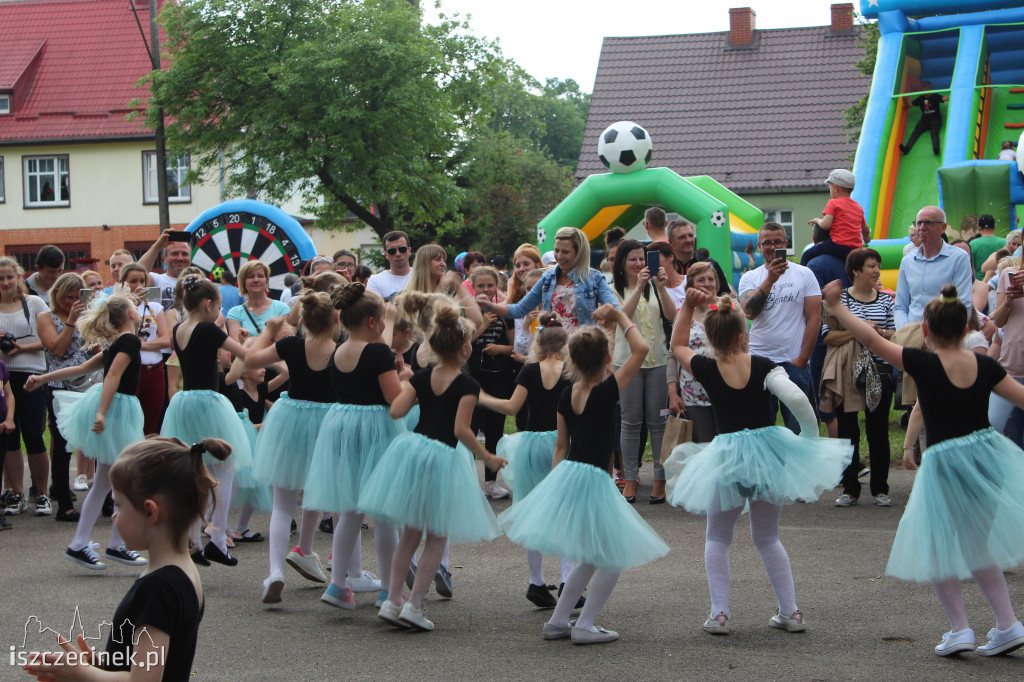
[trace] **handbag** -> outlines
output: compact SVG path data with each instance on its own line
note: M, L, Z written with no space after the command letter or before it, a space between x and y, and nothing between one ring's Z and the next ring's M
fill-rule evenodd
M670 415L666 418L666 423L661 448L660 461L665 462L671 454L673 449L678 445L692 441L693 431L693 422L690 420Z

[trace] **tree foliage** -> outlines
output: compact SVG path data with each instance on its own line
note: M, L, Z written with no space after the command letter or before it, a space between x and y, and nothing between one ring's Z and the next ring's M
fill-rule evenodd
M856 67L861 74L871 77L874 73L877 54L877 50L880 33L877 22L870 22L857 13L856 22L860 29L859 45L864 51L864 56L857 62ZM852 143L858 144L869 95L864 95L860 100L844 112L844 129L849 131L846 136ZM850 156L852 162L854 155Z

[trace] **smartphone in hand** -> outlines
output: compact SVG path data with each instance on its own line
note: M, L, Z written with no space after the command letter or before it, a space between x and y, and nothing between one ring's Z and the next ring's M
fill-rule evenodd
M776 248L774 254L774 260L780 260L778 259L786 260L788 256L788 249L784 248Z
M659 271L661 266L660 263L660 252L655 250L656 251L650 251L646 253L647 266L652 279L657 277Z

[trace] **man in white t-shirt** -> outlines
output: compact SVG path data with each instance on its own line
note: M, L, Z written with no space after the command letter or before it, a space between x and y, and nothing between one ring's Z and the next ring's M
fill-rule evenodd
M168 229L163 232L146 253L141 256L138 262L148 270L152 269L156 261L157 256L163 249L163 257L165 269L164 273L149 272L155 285L160 288L161 294L160 303L164 310L168 310L173 307L175 286L182 271L191 265L191 247L189 242L170 241L169 234L172 230ZM173 349L169 347L162 350L165 357L169 357Z
M408 235L401 231L393 231L386 234L383 239L385 255L389 265L389 269L373 275L369 278L366 288L379 294L384 300L389 301L405 286L411 276L412 269L410 264L411 258Z
M813 406L815 402L809 366L809 362L820 328L821 291L814 274L807 268L782 258L775 259L775 250L787 247L787 236L784 228L777 223L767 222L759 230L758 244L765 262L762 266L744 274L739 284L739 298L745 314L752 322L749 334L749 352L769 359L785 369L790 378L805 394ZM799 433L799 425L793 414L783 404L782 413L785 425L795 433Z

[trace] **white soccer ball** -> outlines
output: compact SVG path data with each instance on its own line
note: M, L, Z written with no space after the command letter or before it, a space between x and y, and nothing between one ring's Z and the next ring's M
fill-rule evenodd
M546 233L544 229L538 226L537 231L537 240L538 244L543 244L546 240Z
M614 173L630 173L646 168L652 156L652 144L650 136L644 128L630 121L620 121L606 128L601 134L598 141L598 155L604 166Z
M725 214L721 211L715 211L712 215L710 220L713 226L717 227L721 227L725 225L726 221Z

